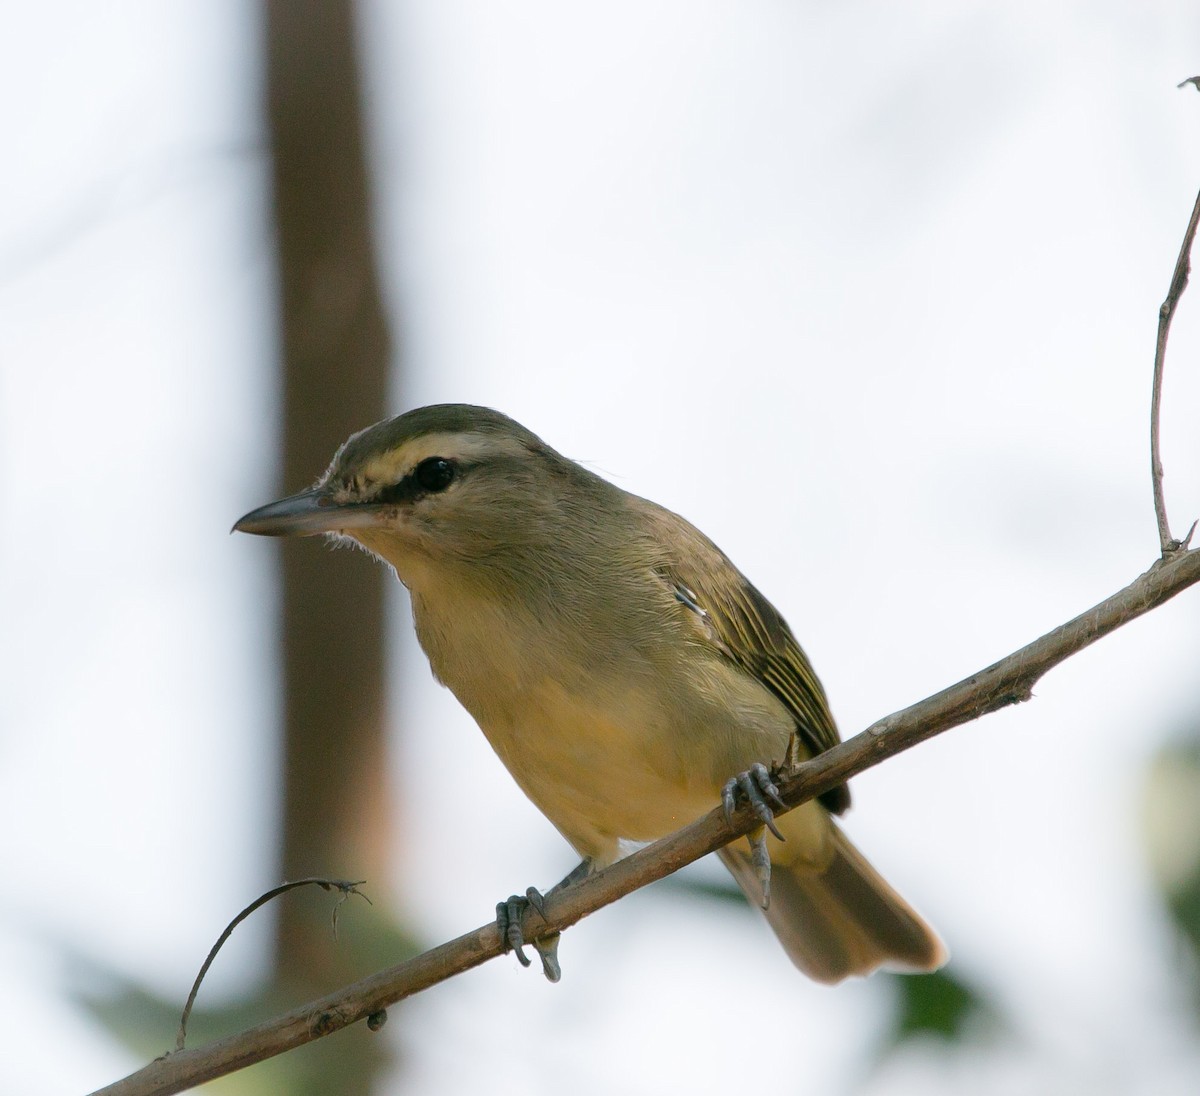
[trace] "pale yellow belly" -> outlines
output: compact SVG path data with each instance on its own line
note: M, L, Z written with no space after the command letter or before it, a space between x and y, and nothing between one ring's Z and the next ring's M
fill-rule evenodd
M768 689L714 650L691 639L690 619L634 651L625 636L614 656L615 637L602 634L586 644L575 631L550 629L544 622L486 598L469 599L455 586L435 606L414 594L413 607L418 634L435 672L473 716L520 787L581 855L606 864L617 857L619 840L648 841L666 835L717 806L723 783L755 762L781 761L795 724L789 711Z
M753 706L742 705L735 718L725 708L631 688L585 699L572 695L554 680L545 679L524 693L513 719L501 711L480 712L477 717L491 743L522 789L581 854L605 864L616 858L619 840L648 841L672 832L717 806L723 782L755 761L779 761L790 732L790 722L770 697L760 704L756 685Z

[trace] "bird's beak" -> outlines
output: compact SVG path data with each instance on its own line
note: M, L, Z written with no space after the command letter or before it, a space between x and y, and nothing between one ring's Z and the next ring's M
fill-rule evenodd
M338 504L323 488L317 487L260 507L246 514L234 524L233 530L257 535L272 536L309 536L378 526L381 512L388 508L377 504Z

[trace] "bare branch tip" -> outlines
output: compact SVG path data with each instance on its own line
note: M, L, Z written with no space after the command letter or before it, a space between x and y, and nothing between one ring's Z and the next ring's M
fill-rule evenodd
M799 733L793 732L789 739L784 756L778 768L778 772L792 776L797 770L802 761L800 750Z
M1163 543L1161 557L1155 561L1154 567L1160 567L1170 562L1182 554L1186 553L1189 549L1200 518L1193 522L1185 536L1181 539L1169 539Z

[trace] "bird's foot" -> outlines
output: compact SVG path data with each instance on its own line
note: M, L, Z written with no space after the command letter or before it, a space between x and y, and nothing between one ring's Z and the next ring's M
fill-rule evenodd
M561 977L561 969L557 955L560 933L556 931L539 936L529 941L525 940L522 920L530 906L546 921L545 897L536 887L529 887L524 896L514 895L496 905L496 923L506 950L513 952L524 967L532 965L524 950L525 943L532 943L541 958L544 976L551 982L558 982ZM594 865L590 859L585 859L547 893L551 895L591 873Z
M735 776L726 783L722 792L722 803L726 819L732 826L732 818L739 796L747 802L762 824L747 835L751 850L752 861L763 893L762 908L768 908L770 899L771 862L766 843L766 829L781 841L786 840L775 823L771 801L780 809L786 808L769 769L761 763L755 763L750 769Z
M524 951L525 943L532 943L541 958L544 976L551 982L558 982L562 976L557 954L560 933L554 932L526 941L521 921L530 906L544 919L544 896L535 887L529 887L524 896L514 895L496 905L496 922L507 951L512 951L523 966L531 966L531 961Z
M744 798L760 821L780 840L785 838L774 823L774 810L766 800L770 799L780 810L786 809L786 805L779 795L779 790L773 780L770 770L763 763L755 763L750 769L731 778L724 786L722 793L722 802L726 819L731 825L739 794Z

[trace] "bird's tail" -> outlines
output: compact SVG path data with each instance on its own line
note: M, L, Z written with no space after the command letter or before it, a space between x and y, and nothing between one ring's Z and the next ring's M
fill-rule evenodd
M776 820L788 841L781 843L768 836L772 865L769 903L764 915L795 965L814 980L831 984L853 975L865 975L880 967L918 972L935 970L946 962L948 952L934 931L874 869L822 807L806 804ZM719 855L753 904L762 907L762 889L744 841L721 849Z

